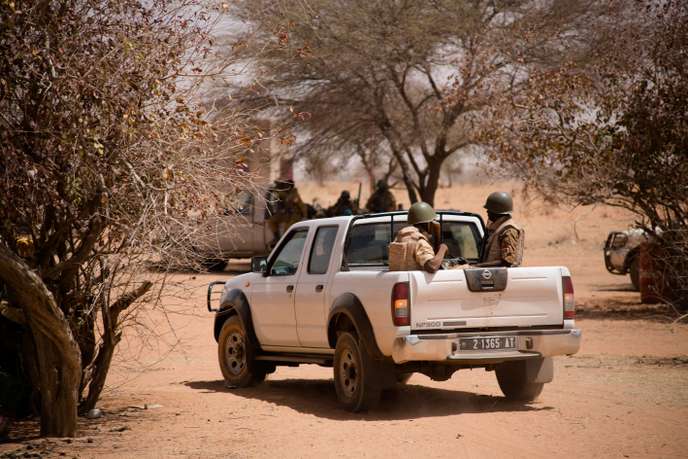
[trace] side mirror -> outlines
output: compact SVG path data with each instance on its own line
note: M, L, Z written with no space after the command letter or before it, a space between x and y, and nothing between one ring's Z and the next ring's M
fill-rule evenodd
M251 258L251 271L264 274L266 270L267 264L267 256L256 256Z

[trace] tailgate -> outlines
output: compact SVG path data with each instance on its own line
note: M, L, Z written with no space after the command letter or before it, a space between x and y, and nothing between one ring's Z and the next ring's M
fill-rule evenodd
M413 330L500 327L523 327L563 325L562 275L569 275L568 269L559 267L521 267L506 269L506 287L501 291L470 291L464 270L442 270L433 275L418 271L413 272L411 276L411 326ZM491 271L495 273L494 269L480 271Z

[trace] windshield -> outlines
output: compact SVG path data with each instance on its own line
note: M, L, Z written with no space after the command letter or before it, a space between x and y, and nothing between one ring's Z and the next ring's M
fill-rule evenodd
M308 232L308 228L294 230L288 235L286 240L283 244L272 265L270 271L270 276L288 276L293 275L297 272L299 263Z

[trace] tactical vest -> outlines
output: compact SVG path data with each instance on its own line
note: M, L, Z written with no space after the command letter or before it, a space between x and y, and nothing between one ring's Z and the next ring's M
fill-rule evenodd
M400 234L389 246L389 260L388 262L390 271L398 271L421 270L424 268L418 264L415 256L419 238L426 238L418 231L418 237L412 237L416 235L413 233L406 237L400 237Z
M511 227L515 229L519 232L519 237L516 258L516 262L512 265L513 267L520 266L523 260L524 239L524 230L517 225L510 217L504 222L493 232L489 236L486 244L483 258L483 262L500 261L502 258L500 240L501 235L507 228Z

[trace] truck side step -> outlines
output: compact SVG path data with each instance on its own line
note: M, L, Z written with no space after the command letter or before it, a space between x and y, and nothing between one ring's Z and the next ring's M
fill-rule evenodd
M255 357L255 360L264 361L270 361L279 364L280 362L291 363L304 363L309 364L332 365L333 360L332 356L313 354L301 354L270 353L266 354L261 354Z

